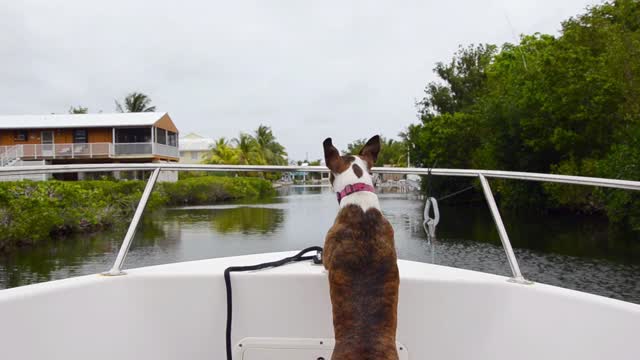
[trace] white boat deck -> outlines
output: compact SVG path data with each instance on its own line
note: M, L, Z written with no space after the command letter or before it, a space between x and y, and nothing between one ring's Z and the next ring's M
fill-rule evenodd
M281 259L294 253L287 252L215 259L164 265L128 270L126 275L113 277L94 275L49 282L0 291L0 344L7 359L63 358L68 359L223 359L226 304L223 270L229 266L248 265ZM600 359L607 358L638 360L640 352L635 338L640 331L640 305L541 284L525 285L511 282L501 276L408 261L399 261L401 277L398 340L409 359ZM246 343L245 348L235 348L237 359L298 359L303 354L326 356L333 335L327 277L323 267L306 261L277 268L245 273L232 273L234 315L232 344ZM327 341L324 349L305 346L319 341ZM303 344L295 352L293 344Z

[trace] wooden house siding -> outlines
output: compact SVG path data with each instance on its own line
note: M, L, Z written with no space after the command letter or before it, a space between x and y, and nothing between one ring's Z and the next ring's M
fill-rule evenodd
M23 144L41 144L41 131L54 131L54 144L66 144L73 143L73 132L75 129L68 128L70 129L25 129L28 133L27 140L23 141L15 140L16 130L0 130L0 146L9 146ZM90 143L112 143L112 128L87 128L87 133L88 137L87 141Z
M89 128L88 131L88 143L112 143L112 138L113 132L112 128Z
M179 133L178 129L177 128L168 115L169 114L166 114L163 116L154 124L157 128L164 129L171 131L175 133Z

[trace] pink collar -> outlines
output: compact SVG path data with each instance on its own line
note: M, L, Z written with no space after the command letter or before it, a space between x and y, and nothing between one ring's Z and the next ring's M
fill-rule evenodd
M343 198L354 193L363 191L367 191L375 194L375 190L373 186L363 183L354 183L356 184L352 184L345 186L345 188L341 191L336 193L338 202L339 204Z

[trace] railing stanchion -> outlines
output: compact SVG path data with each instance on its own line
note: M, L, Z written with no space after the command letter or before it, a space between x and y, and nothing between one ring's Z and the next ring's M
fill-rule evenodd
M126 273L122 271L123 264L137 229L138 225L157 179L161 168L156 168L151 175L148 180L145 188L132 219L116 259L112 268L107 272L103 273L103 275L112 276L124 275Z
M514 281L520 283L528 283L521 274L519 266L513 250L507 233L497 206L488 182L482 173L477 173L483 189L484 194L492 214L495 223L504 249L511 269Z

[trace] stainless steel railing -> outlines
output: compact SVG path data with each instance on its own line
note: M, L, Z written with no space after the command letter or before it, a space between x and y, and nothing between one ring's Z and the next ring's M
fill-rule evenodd
M118 275L123 275L122 267L131 244L137 230L138 224L141 218L154 186L157 180L160 170L159 168L156 168L148 180L131 222L119 251L113 266L105 275L115 276Z
M227 172L316 172L325 173L330 171L325 166L271 166L249 165L213 165L162 163L142 163L140 164L86 164L35 166L27 166L0 168L0 176L62 173L80 171L101 172L143 170L153 171L147 182L145 189L134 214L113 266L105 275L115 276L124 274L122 267L146 205L161 170L182 171ZM530 283L522 275L507 233L487 179L492 178L561 183L579 185L587 185L640 191L640 181L621 180L600 178L534 173L487 170L457 169L392 168L384 167L375 167L371 171L382 174L407 174L464 177L476 177L480 180L484 194L490 209L511 269L513 282L524 284Z

